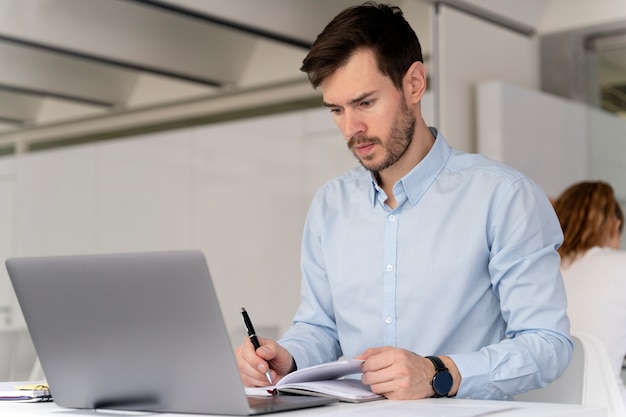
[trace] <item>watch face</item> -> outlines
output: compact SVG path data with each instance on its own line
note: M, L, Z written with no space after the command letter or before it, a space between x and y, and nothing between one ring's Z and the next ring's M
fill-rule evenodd
M447 371L443 371L436 374L432 381L432 385L435 392L438 396L447 396L451 390L453 382L451 374Z

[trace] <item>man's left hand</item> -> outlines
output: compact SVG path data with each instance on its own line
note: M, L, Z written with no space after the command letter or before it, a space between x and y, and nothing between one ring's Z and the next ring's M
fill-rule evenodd
M435 394L431 383L435 373L434 365L430 360L405 349L389 347L369 348L355 359L364 359L361 369L363 373L362 382L370 387L374 393L381 394L387 398L395 400L410 399L418 399L431 397ZM454 396L458 390L461 377L455 364L449 357L440 357L453 376L453 385L449 395Z

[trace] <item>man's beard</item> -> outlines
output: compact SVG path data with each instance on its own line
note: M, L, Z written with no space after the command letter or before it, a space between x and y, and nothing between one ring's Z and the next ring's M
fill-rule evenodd
M348 148L352 151L354 155L365 168L372 172L379 172L395 164L405 153L412 142L415 130L416 120L415 116L404 102L402 102L401 111L396 117L392 125L387 144L384 145L385 155L384 159L378 164L373 163L370 156L360 157L352 147L361 145L374 144L383 145L381 139L376 136L365 136L351 137L347 144Z

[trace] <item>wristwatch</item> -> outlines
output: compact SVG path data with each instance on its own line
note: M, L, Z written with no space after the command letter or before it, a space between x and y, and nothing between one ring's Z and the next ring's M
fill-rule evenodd
M449 393L452 388L453 382L452 376L447 368L439 357L433 356L427 356L426 358L430 360L433 364L435 368L436 372L431 382L433 388L435 393L434 398L442 397L447 397Z

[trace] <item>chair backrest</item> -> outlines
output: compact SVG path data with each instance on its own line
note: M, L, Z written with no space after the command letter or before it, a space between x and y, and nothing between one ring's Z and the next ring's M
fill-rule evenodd
M546 387L515 396L517 400L523 401L540 402L565 403L601 406L607 407L609 417L626 417L626 411L622 397L620 393L611 367L606 349L600 340L592 334L581 332L572 332L572 339L574 346L574 352L571 363L561 377Z

